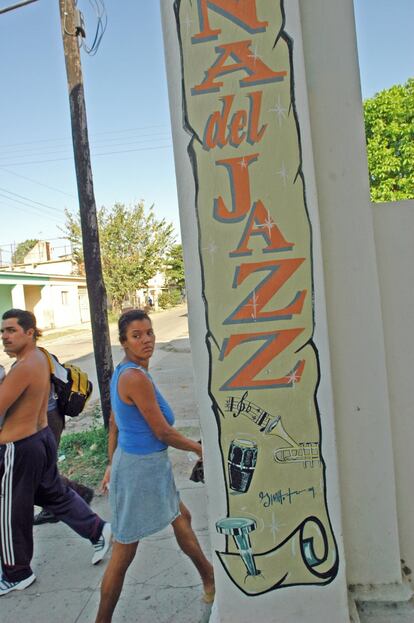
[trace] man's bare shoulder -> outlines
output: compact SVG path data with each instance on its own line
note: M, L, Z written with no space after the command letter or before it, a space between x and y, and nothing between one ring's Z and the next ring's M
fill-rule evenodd
M23 358L16 361L9 373L11 375L18 375L27 374L31 378L37 375L43 376L48 374L49 370L49 366L46 358L42 351L36 348L25 354Z

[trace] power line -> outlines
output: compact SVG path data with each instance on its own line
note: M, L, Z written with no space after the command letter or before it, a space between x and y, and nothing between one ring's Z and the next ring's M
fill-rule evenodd
M147 143L149 141L155 141L168 140L172 137L170 133L161 133L136 138L132 140L125 141L113 144L120 139L116 137L109 139L101 139L103 145L96 140L92 146L95 149L103 149L109 147L120 147L130 145L139 145ZM44 146L31 149L20 154L15 151L6 155L0 156L2 159L13 157L19 158L40 155L57 154L66 151L71 150L72 146L68 144L67 146L63 145L61 147L57 146L54 150L53 146ZM21 148L17 148L18 152Z
M38 0L24 0L24 1L17 3L14 5L0 9L0 14L2 14L11 11L15 9L20 8L26 5L36 2Z
M170 144L151 147L144 147L135 149L127 150L123 150L111 152L98 153L94 153L93 156L96 157L112 155L120 154L137 152L142 151L150 151L164 149L170 149L172 147L172 143L168 143ZM5 163L5 166L9 167L12 166L19 166L37 164L41 164L55 162L73 160L73 158L67 157L62 157L64 158L48 159L35 161L31 161L10 163Z
M2 191L19 198L24 200L49 209L54 212L59 212L61 211L57 208L44 203L35 201L30 198L26 197L4 188L0 187L0 191Z
M71 198L76 199L76 196L72 194L66 192L62 190L55 187L50 186L32 178L19 174L13 171L11 171L4 167L0 165L0 169L11 175L13 175L19 178L24 179L33 183L39 185L67 196Z
M149 125L130 128L126 128L118 130L109 130L97 132L91 135L91 137L95 137L104 135L109 134L117 134L130 133L144 130L148 130L156 128L169 128L169 126L164 124L152 124L154 125ZM63 137L44 139L39 139L35 141L21 142L9 144L4 144L0 145L0 149L11 148L21 145L28 145L47 142L68 141L72 140L70 136Z
M55 221L59 224L63 224L63 220L58 218L53 215L47 214L39 208L24 203L20 201L8 198L4 196L8 201L13 201L17 203L22 204L25 208L24 210L18 206L12 206L3 202L0 202L0 205L4 206L7 209L14 211L19 211L27 214L28 210L32 214L45 218L46 217Z
M97 16L97 25L95 34L93 42L90 48L87 46L85 41L82 40L82 46L85 51L88 55L92 56L96 55L100 45L102 39L105 33L107 26L107 22L108 22L106 10L103 0L89 0L90 4L95 11Z

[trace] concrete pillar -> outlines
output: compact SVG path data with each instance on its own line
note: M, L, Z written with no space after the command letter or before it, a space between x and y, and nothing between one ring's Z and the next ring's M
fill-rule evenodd
M348 583L360 585L394 585L396 598L402 598L392 441L387 377L375 247L369 197L369 187L353 7L353 0L300 0L306 72L322 238L334 397Z
M21 284L16 284L12 289L11 293L12 297L13 308L21 309L25 309L25 305L26 305L25 301L24 286Z
M414 439L412 386L411 372L413 364L414 342L414 334L412 330L412 321L414 305L414 289L406 286L412 281L412 267L414 263L414 248L412 242L412 233L414 229L414 200L397 202L373 204L371 208L374 222L374 230L377 253L387 364L387 369L389 384L397 492L397 509L401 557L408 568L414 569L414 537L413 533L414 499L412 492L412 476L414 472L414 455L412 451Z
M205 1L161 1L184 251L188 282L190 331L205 453L210 526L217 585L217 597L212 620L228 623L258 620L280 620L284 623L331 621L349 622L345 577L329 357L318 215L298 1L284 3L253 0L241 4L228 0Z

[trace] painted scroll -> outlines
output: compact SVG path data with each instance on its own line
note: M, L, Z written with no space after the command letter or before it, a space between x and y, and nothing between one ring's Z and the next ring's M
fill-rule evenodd
M302 171L300 126L295 106L292 41L285 29L284 8L282 0L176 0L174 5L181 49L185 129L192 135L189 150L196 187L196 204L210 366L209 391L218 428L227 500L227 514L216 523L217 531L225 536L225 548L216 553L230 578L245 594L254 595L293 585L329 584L338 572L338 552L327 509L325 467L321 451L321 420L316 396L320 374L317 348L313 341L314 326L311 225L306 204L305 182Z

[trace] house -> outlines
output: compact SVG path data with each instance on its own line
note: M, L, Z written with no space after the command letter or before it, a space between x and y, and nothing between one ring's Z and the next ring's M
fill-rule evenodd
M36 316L40 328L45 329L60 328L90 321L89 304L85 277L73 275L55 274L48 274L44 272L5 271L0 270L0 314L13 307L32 311Z

